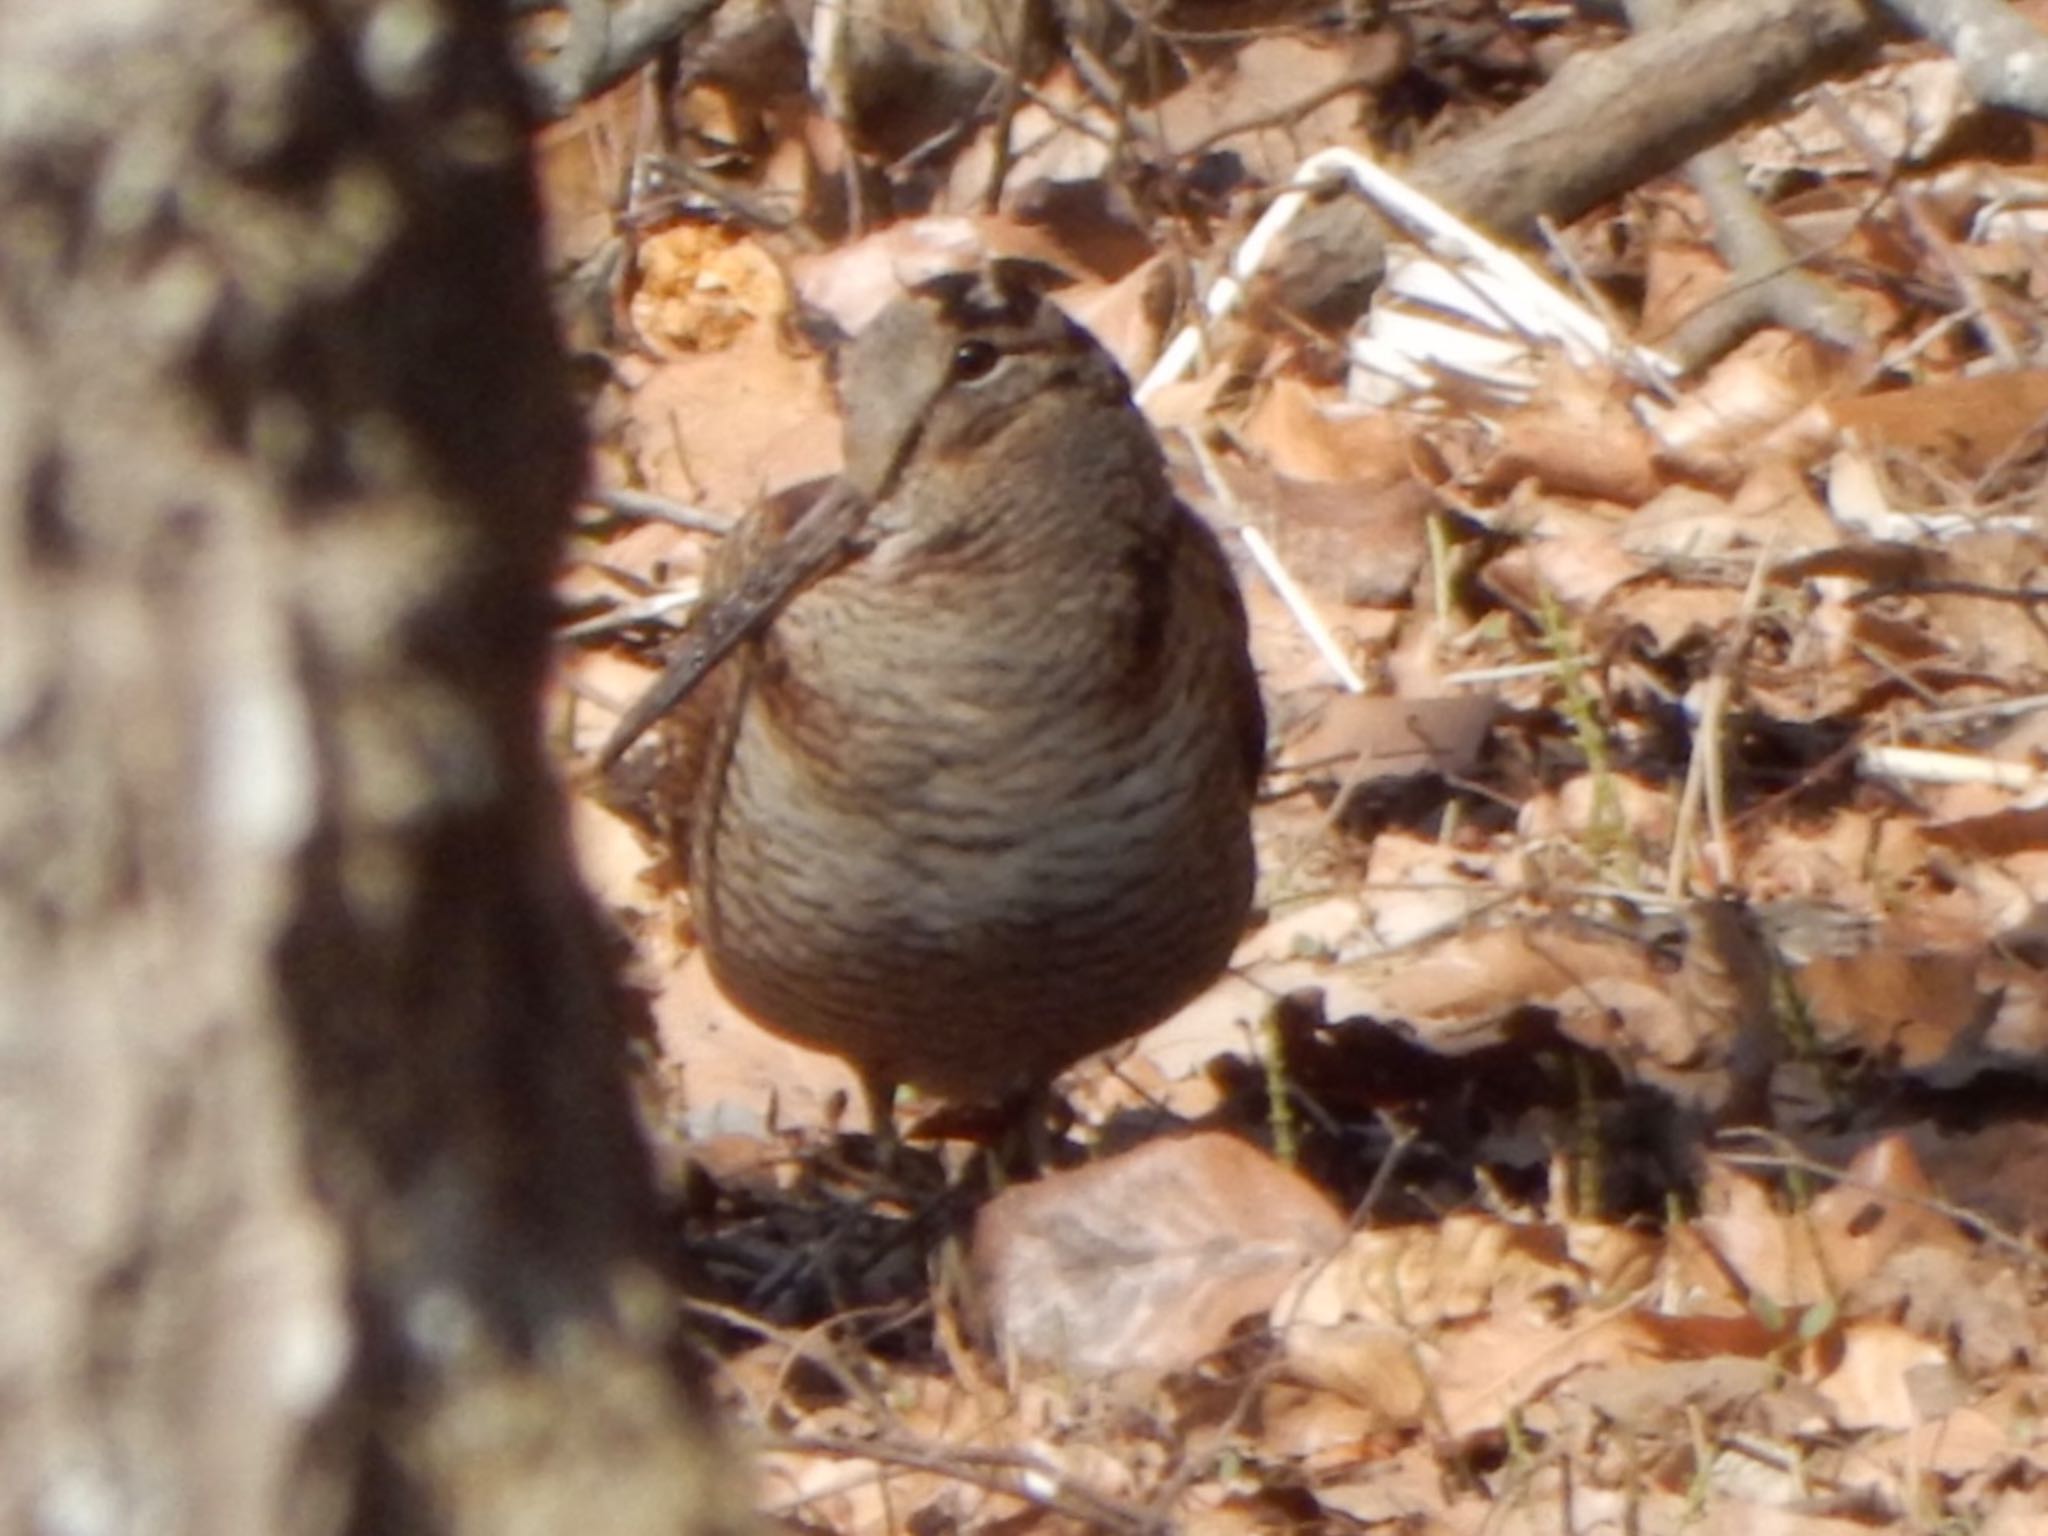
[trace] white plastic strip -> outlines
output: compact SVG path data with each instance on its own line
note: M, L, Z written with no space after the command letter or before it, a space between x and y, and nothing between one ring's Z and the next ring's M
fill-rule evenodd
M1513 326L1532 338L1557 342L1582 361L1628 353L1637 366L1663 377L1676 378L1678 366L1650 349L1629 346L1612 335L1601 318L1562 292L1533 266L1360 153L1344 146L1317 152L1303 163L1289 189L1277 197L1233 255L1228 272L1209 289L1203 304L1206 319L1212 322L1233 312L1281 234L1307 205L1314 189L1331 173L1341 174L1443 263L1473 265L1486 279L1479 307L1468 312ZM1190 324L1174 337L1134 392L1141 404L1165 385L1187 376L1199 354L1202 327ZM1476 278L1452 271L1446 279L1472 293ZM1385 371L1388 359L1378 358L1374 365Z

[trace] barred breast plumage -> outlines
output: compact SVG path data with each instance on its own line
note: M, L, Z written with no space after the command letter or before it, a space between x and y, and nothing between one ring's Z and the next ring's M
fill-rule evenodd
M1263 723L1241 603L1217 538L1171 494L1160 453L1115 364L1084 331L1012 274L999 268L934 280L899 300L853 342L842 375L848 469L828 511L760 510L720 552L706 587L711 600L744 587L817 517L845 517L852 533L815 568L776 582L774 609L663 725L660 793L686 810L692 902L712 973L734 1001L771 1030L847 1057L884 1106L899 1081L951 1097L992 1098L1036 1087L1073 1061L1156 1024L1221 973L1244 922L1254 886L1249 813L1261 761Z

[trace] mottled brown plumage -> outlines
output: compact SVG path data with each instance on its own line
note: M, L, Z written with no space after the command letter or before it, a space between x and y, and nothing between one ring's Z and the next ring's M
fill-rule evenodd
M954 1098L993 1099L1039 1086L1071 1062L1156 1024L1221 973L1244 921L1254 882L1249 817L1264 732L1240 600L1215 536L1171 494L1159 450L1114 363L1086 333L1014 275L998 268L931 281L889 307L849 348L841 375L847 470L820 510L761 509L720 550L707 580L707 614L744 640L660 723L655 798L681 814L695 918L713 974L733 1001L771 1030L849 1059L883 1112L898 1081Z

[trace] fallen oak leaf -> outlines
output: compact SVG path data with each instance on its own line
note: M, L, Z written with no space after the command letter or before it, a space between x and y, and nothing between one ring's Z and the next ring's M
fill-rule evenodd
M1238 1321L1264 1311L1301 1272L1334 1252L1348 1230L1343 1216L1303 1177L1233 1136L1205 1133L1150 1143L1126 1154L1006 1191L987 1204L977 1217L970 1261L1000 1352L1012 1367L1041 1364L1086 1377L1159 1374L1192 1365L1223 1344Z

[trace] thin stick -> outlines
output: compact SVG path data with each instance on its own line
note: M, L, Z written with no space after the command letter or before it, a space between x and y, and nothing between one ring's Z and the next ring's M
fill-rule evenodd
M1212 494L1231 515L1236 532L1263 575L1346 691L1357 695L1366 692L1366 684L1317 613L1310 598L1289 573L1265 535L1243 519L1241 507L1225 481L1211 451L1196 432L1184 432Z
M732 518L651 493L624 489L594 489L586 492L585 501L622 516L647 521L661 521L677 527L722 536L731 532L736 522Z
M1734 854L1727 813L1725 739L1726 719L1748 642L1754 632L1765 578L1772 565L1768 543L1758 554L1739 609L1736 627L1722 656L1718 658L1703 694L1701 712L1674 830L1664 895L1675 903L1684 900L1688 888L1687 868L1701 801L1705 800L1717 881L1732 882L1734 875Z

